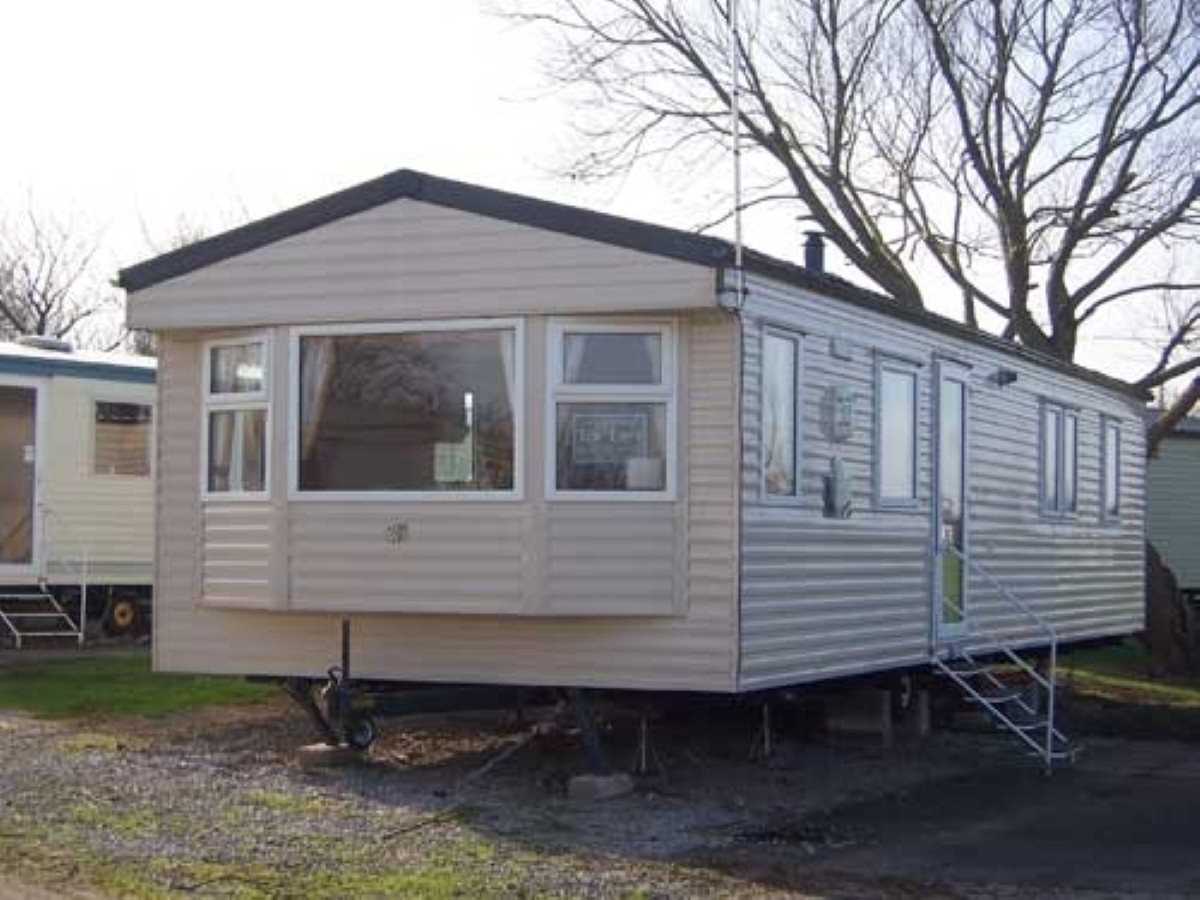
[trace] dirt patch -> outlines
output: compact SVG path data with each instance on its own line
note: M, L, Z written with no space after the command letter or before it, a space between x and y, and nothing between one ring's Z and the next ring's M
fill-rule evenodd
M282 699L251 707L201 710L164 719L46 723L0 712L0 871L27 884L82 885L117 896L592 896L828 896L833 897L1018 896L1032 884L1056 896L1129 896L1126 868L1111 882L1037 870L1009 878L1010 868L980 863L954 868L999 833L1005 853L1019 853L1023 809L1047 810L1044 778L995 735L937 733L922 744L885 751L872 741L829 742L783 720L771 758L756 753L756 722L747 710L701 709L656 721L651 728L651 770L631 796L588 806L568 801L565 781L587 767L577 735L559 732L534 739L507 714L465 714L389 722L367 761L344 769L307 771L295 764L295 748L314 739L302 715ZM1064 812L1052 820L1066 827L1072 802L1092 817L1102 803L1114 828L1121 823L1119 805L1164 771L1179 771L1190 746L1101 740L1081 769L1053 777ZM636 723L622 722L604 735L613 764L625 768L636 759ZM1181 776L1169 789L1179 816L1186 815L1191 782ZM1190 884L1146 881L1161 894ZM1186 865L1175 864L1180 879L1200 876Z

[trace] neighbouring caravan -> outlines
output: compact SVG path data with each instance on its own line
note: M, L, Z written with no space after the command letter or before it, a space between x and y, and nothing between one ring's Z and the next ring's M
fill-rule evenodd
M1148 460L1146 477L1148 536L1176 577L1179 585L1194 602L1200 603L1200 419L1190 418L1182 420L1174 431L1163 438L1153 456Z
M154 654L159 670L319 677L339 655L339 623L349 618L356 676L407 681L568 686L737 693L898 668L951 665L974 653L1125 635L1143 625L1143 396L1117 380L1046 358L818 272L748 251L741 292L727 242L403 170L123 270L130 324L160 337L158 538ZM1101 436L1112 434L1120 449L1106 454Z
M155 359L131 355L75 350L65 342L33 336L16 343L0 343L0 641L17 645L34 636L83 638L82 618L100 618L109 632L130 632L148 607L153 575L153 438Z

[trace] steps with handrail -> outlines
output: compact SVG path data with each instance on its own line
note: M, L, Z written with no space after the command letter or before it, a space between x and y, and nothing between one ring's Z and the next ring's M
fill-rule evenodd
M82 616L78 623L64 607L58 598L42 584L33 589L27 588L0 590L0 623L19 650L29 639L72 639L82 645L84 641Z

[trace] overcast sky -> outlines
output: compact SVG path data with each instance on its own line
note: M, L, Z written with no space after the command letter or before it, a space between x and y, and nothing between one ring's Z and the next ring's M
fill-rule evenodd
M538 39L485 12L485 0L345 0L337 4L290 0L209 0L199 3L134 0L11 0L0 5L4 137L0 141L0 203L8 215L28 205L95 232L103 244L98 262L110 272L154 254L185 221L211 230L262 216L404 166L686 228L695 227L724 185L697 185L691 193L664 186L650 171L623 183L583 189L562 181L553 172L570 142L569 107L545 87L538 68ZM796 256L801 228L777 217L771 224L748 222L747 241L768 252ZM1088 352L1091 363L1125 370L1125 357L1146 357L1117 324ZM846 276L838 254L830 253L831 268Z

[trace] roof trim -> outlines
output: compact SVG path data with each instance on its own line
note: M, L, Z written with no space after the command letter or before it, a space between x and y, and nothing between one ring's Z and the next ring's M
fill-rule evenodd
M0 355L0 374L20 375L30 377L66 377L128 383L155 384L157 372L154 368L69 360L51 360L37 357L7 356Z
M720 270L734 264L734 246L721 239L526 196L437 177L411 169L402 169L192 244L119 271L118 285L131 293L393 201L406 198ZM828 274L815 273L800 266L748 249L743 258L747 270L1046 366L1146 402L1150 394L1127 383L1004 340L924 309L904 307L889 297Z
M129 292L137 291L355 214L405 198L570 235L708 267L720 265L732 260L732 248L724 240L526 196L445 179L405 168L206 239L121 270L117 284Z

